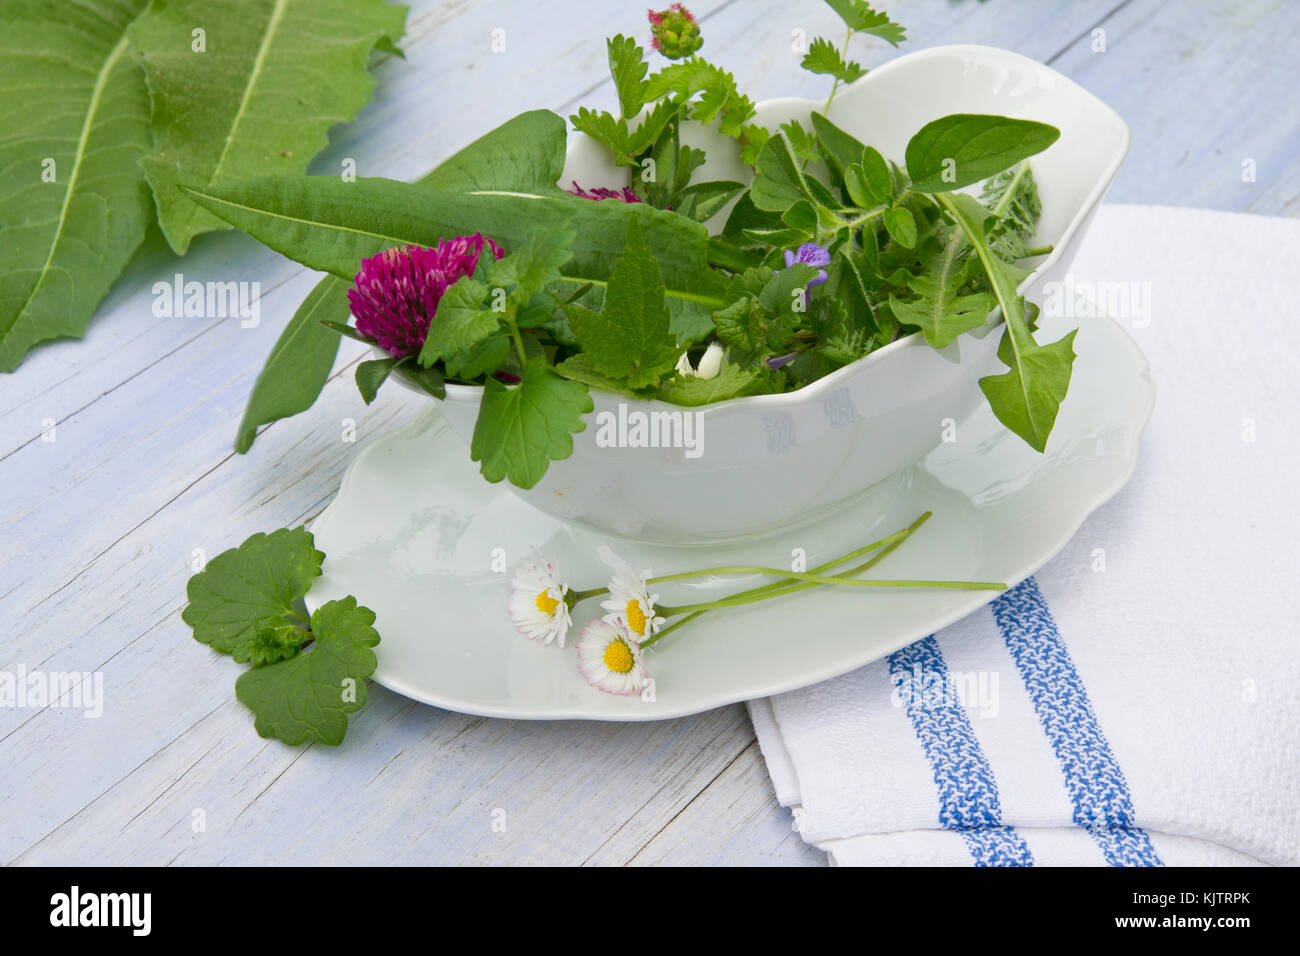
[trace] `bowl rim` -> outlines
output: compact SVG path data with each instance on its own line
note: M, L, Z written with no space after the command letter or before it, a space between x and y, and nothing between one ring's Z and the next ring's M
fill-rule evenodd
M1097 206L1114 179L1130 148L1131 132L1120 114L1094 94L1051 67L1023 54L997 47L974 44L948 44L911 52L891 59L845 87L841 95L867 84L877 77L928 59L954 55L985 58L996 57L1005 62L1027 66L1078 94L1115 124L1120 136L1119 145L1066 226L1052 250L1016 288L1021 296L1035 285L1064 255L1074 241L1084 222ZM700 411L741 406L780 408L800 404L833 390L845 380L909 348L928 347L919 330L903 336L816 380L791 391L738 397L689 408ZM444 401L480 402L485 386L446 382ZM589 392L615 397L620 401L649 406L659 405L676 409L687 408L658 399L643 399L601 387L588 385ZM773 106L816 108L818 101L802 97L777 97L755 103L757 109ZM987 316L984 335L1002 324L1001 308L997 307ZM424 390L407 381L399 367L394 375L404 387L428 395ZM375 346L375 351L388 356Z

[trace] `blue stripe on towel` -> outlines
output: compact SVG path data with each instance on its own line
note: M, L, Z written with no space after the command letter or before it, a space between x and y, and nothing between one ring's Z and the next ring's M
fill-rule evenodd
M1095 715L1090 700L1035 579L1031 577L998 597L990 607L1061 767L1074 811L1074 822L1089 833L1098 844L1109 864L1116 866L1162 866L1145 831L1134 826L1135 813L1127 783Z
M939 819L942 827L960 832L977 866L1032 866L1033 857L1022 837L1012 827L1003 826L996 782L961 701L957 696L937 642L932 635L888 656L890 677L932 767L940 802Z

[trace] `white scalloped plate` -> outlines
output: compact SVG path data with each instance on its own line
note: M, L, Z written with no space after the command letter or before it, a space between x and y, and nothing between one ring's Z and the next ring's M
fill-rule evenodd
M573 647L577 628L600 610L596 601L580 604L567 648L542 647L516 634L507 616L508 574L492 570L496 558L511 566L535 545L557 554L571 587L588 588L605 582L596 547L607 543L636 567L662 573L735 564L789 567L793 549L803 549L810 567L908 524L927 509L934 517L873 572L878 576L1004 581L1011 586L1031 574L1061 549L1088 515L1123 487L1136 466L1139 439L1155 400L1146 359L1128 335L1110 319L1082 319L1073 381L1044 456L1034 452L983 408L956 426L956 441L942 445L910 472L817 521L737 544L675 547L634 543L566 524L522 502L504 486L487 484L432 405L410 424L365 445L352 463L337 497L313 525L317 546L327 554L324 573L306 598L309 609L351 593L376 612L381 641L375 680L395 692L431 705L484 716L537 719L653 720L675 717L806 686L858 668L957 620L993 598L991 592L817 590L703 616L646 652L655 688L654 701L608 696L586 685L577 672ZM691 587L684 583L661 587L664 603L685 603L703 593L726 594L760 582L732 578ZM1075 323L1043 317L1040 341L1054 341Z

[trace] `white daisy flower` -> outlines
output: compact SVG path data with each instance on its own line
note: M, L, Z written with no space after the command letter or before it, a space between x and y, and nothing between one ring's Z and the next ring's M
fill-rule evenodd
M572 623L567 599L568 587L561 581L554 562L530 558L522 560L516 568L511 581L512 590L508 603L509 614L516 628L526 637L549 644L553 641L562 649L568 630Z
M639 643L626 629L622 620L595 619L584 628L577 644L578 670L589 684L606 693L628 696L640 693L648 676Z
M606 546L599 548L600 557L615 571L608 585L608 597L600 604L607 613L603 616L606 621L621 620L630 634L638 641L644 640L657 632L665 622L665 618L656 614L656 604L660 595L649 593L646 580L650 575L649 571L638 573Z

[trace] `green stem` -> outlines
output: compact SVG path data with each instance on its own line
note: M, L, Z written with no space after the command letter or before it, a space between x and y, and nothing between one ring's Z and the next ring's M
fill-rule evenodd
M900 546L903 542L932 516L932 512L926 511L908 527L880 540L815 567L813 573L821 573L877 548L879 552L869 560L846 571L836 577L849 577L873 567ZM787 579L730 595L731 599L757 594L769 594L774 597L818 586L814 584L794 582ZM652 644L670 631L707 612L697 611L668 626L640 645L644 648Z
M575 590L571 589L566 595L570 608L584 600L610 592L608 587L599 587L585 590Z
M1036 257L1050 254L1055 247L1050 244L1028 247L1026 251L1026 257Z
M911 588L966 590L1006 590L1006 583L994 582L926 580L877 580L849 579L839 576L825 576L791 573L786 576L802 581L818 584L830 584L848 587ZM744 598L733 598L710 602L676 607L660 606L656 609L665 616L673 616L701 611L737 606L780 596L778 592ZM737 572L782 574L781 570L756 568L737 568Z
M835 77L832 88L822 112L824 116L829 117L829 110L838 89L839 83L839 78ZM841 52L841 60L847 62L847 51L854 31L849 27L846 32L846 37Z

